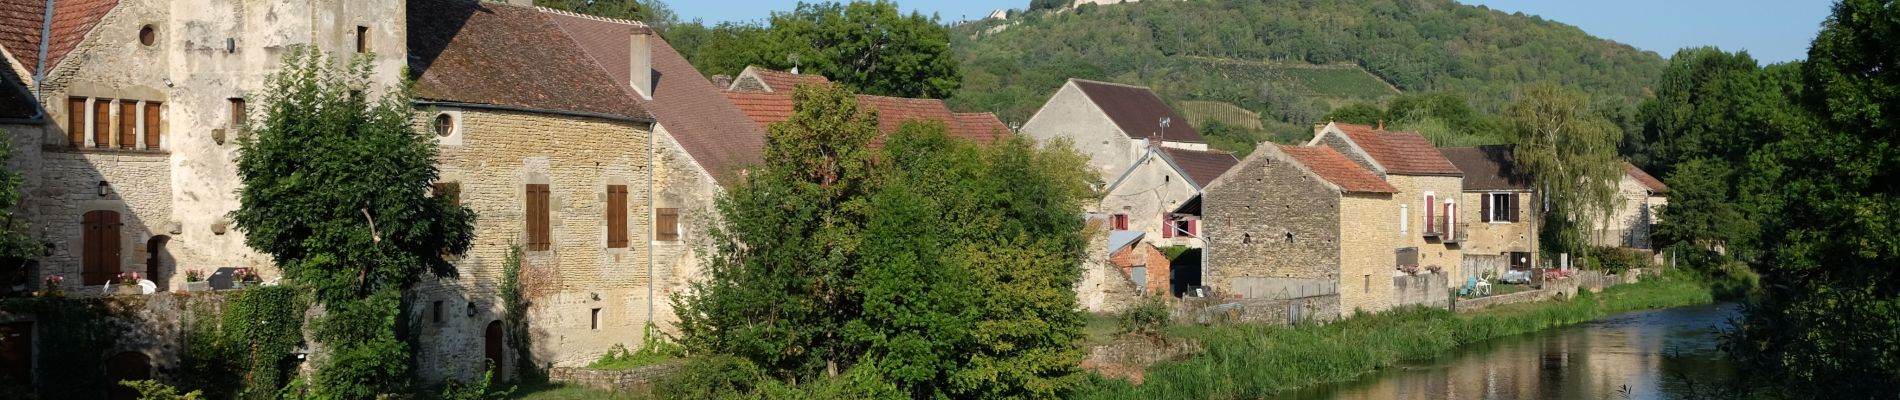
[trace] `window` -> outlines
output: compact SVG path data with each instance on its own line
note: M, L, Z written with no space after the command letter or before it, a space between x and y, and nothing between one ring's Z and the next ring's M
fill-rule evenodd
M662 241L675 241L679 240L679 208L657 208L655 211L655 240Z
M355 51L358 53L367 53L369 50L369 28L365 26L356 26L355 47Z
M230 128L235 129L244 129L247 125L247 116L245 110L246 103L244 98L228 98L229 104L229 114Z
M1369 293L1370 287L1370 274L1366 274L1364 277L1364 287L1363 292Z
M1481 206L1481 215L1484 222L1519 222L1517 199L1519 194L1511 193L1486 193Z
M460 196L460 187L459 182L437 182L432 185L432 195L438 197L446 196L451 204L461 205Z
M600 328L601 316L602 308L591 308L590 329L598 330Z
M433 322L440 324L444 321L443 312L443 307L444 301L433 301L431 308L431 313Z
M1183 219L1169 219L1165 228L1170 232L1172 236L1185 237L1198 237L1198 220L1182 218Z
M162 102L150 101L145 101L144 122L144 132L145 144L147 149L158 149L161 147L160 134L161 119L160 115Z
M1128 230L1129 224L1129 216L1126 214L1114 214L1110 216L1110 228L1113 230Z
M551 247L549 199L549 184L528 184L526 188L526 225L527 246L529 251L547 251Z
M138 39L141 44L145 46L152 46L156 41L156 32L154 27L148 24L141 27L138 33Z
M119 148L124 149L132 149L136 147L138 140L138 133L136 125L138 121L137 114L138 110L137 101L133 100L121 100L119 103L119 126L117 143Z
M93 103L93 111L92 122L94 147L99 148L106 148L110 146L111 137L110 130L112 125L110 123L110 116L112 99L96 99Z
M449 137L454 133L455 125L454 117L446 113L436 115L432 126L435 133L440 137Z
M628 189L626 185L608 185L607 189L608 199L606 207L607 233L607 248L628 248L628 212L627 199Z
M73 147L81 147L85 145L86 119L87 114L86 98L82 97L71 97L69 101L67 109L68 115L68 123L66 128L68 133L69 145Z

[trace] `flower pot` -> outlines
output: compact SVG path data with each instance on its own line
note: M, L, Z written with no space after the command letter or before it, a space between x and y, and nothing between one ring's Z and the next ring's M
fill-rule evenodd
M211 291L212 289L209 281L196 281L194 282L187 282L185 288L187 292L198 292Z
M139 295L143 294L142 288L135 284L130 285L119 285L115 286L115 295Z

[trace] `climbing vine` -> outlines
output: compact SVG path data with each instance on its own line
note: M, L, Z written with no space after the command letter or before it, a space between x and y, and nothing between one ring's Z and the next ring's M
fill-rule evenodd
M531 352L531 343L526 318L527 301L521 280L522 251L519 245L511 245L503 265L503 272L500 284L500 294L504 307L503 324L506 343L516 351L516 370L519 378L525 380L539 380L542 376L534 364Z
M37 347L34 356L39 376L39 399L102 398L106 396L106 390L112 386L100 365L105 356L104 352L116 348L117 338L124 334L124 328L110 322L112 310L104 300L93 298L40 297L0 300L0 314L22 314L35 316ZM1 394L0 398L12 398Z
M187 341L187 349L181 357L181 389L201 390L215 398L270 399L295 375L295 351L303 342L303 321L309 302L305 291L289 286L266 286L231 292L226 295L222 315L214 310L211 301L193 304Z

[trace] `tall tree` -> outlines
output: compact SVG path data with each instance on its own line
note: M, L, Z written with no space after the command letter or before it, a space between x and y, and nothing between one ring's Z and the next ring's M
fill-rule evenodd
M361 59L339 69L341 61L309 49L298 49L285 56L283 68L268 79L259 107L263 117L252 134L240 137L236 170L244 185L239 192L241 204L232 215L248 246L270 255L288 283L307 288L328 312L314 324L314 337L327 347L329 356L319 367L310 387L326 397L368 398L406 388L408 349L395 333L401 293L425 273L454 274L446 255L463 253L471 245L474 213L429 192L438 175L435 163L437 152L433 139L414 130L410 97L396 87L376 99L355 90L371 84L369 64Z
M1890 398L1900 379L1900 305L1900 133L1900 49L1892 45L1892 38L1900 36L1900 5L1888 0L1845 0L1837 3L1811 46L1805 68L1803 105L1817 117L1821 129L1787 137L1762 149L1750 158L1763 167L1745 183L1750 201L1772 217L1763 227L1763 242L1769 244L1757 268L1768 286L1745 313L1737 353L1760 371L1792 381L1796 397Z
M949 29L940 24L938 18L917 13L902 14L896 3L886 0L864 1L856 0L849 3L800 3L793 11L773 13L766 27L746 24L722 24L712 27L682 27L683 31L669 38L689 38L691 47L679 48L703 73L733 75L749 64L783 70L797 68L804 73L819 74L860 93L903 97L946 98L961 85L962 78L950 46Z
M1625 173L1622 159L1617 152L1617 145L1622 134L1612 123L1592 111L1586 94L1547 81L1525 87L1518 100L1506 108L1507 133L1516 145L1515 159L1518 165L1544 193L1550 207L1544 215L1543 242L1549 253L1585 254L1598 221L1607 221L1613 208L1619 205L1617 183Z

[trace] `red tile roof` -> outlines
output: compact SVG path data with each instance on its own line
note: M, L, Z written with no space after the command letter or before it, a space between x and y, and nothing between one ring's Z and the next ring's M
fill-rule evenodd
M1364 125L1334 123L1338 128L1363 149L1381 166L1390 174L1408 175L1462 175L1462 171L1449 161L1428 140L1418 133L1406 132L1391 132Z
M721 183L733 183L742 168L762 162L764 130L724 96L721 89L710 82L663 39L656 35L649 37L654 80L652 100L644 102L645 108L698 164ZM630 21L607 19L542 9L604 70L630 95L638 95L629 83L633 75L630 71L629 52L632 34L646 30L644 25Z
M1375 193L1398 193L1397 189L1332 148L1323 146L1305 146L1277 145L1283 152L1323 179L1336 185L1346 192Z
M826 76L814 74L794 74L789 72L774 70L756 66L750 66L746 68L761 80L767 91L780 92L778 91L789 92L799 84L806 84L828 86L832 84Z
M1669 189L1663 182L1637 167L1625 161L1626 171L1627 174L1654 192L1661 193L1667 192Z
M964 116L951 112L941 100L890 97L886 96L856 95L861 109L874 109L878 111L878 127L881 135L872 142L873 147L881 145L885 137L897 131L907 121L931 121L943 123L949 136L962 138L985 144L993 142L1008 135L1006 127L999 133L985 127L964 125ZM725 92L726 97L749 118L762 127L789 119L794 111L794 102L790 92L734 92ZM992 113L968 114L968 118L975 121L986 115L997 126L1002 125Z
M980 143L988 144L1009 137L1013 133L994 113L956 113L955 117L964 135Z
M39 49L47 2L43 0L0 0L0 43L29 73L39 73L38 66ZM50 69L56 66L70 54L105 15L118 5L118 0L62 0L54 3L50 37L47 43L46 66Z
M531 109L598 114L639 119L651 118L638 98L622 88L625 78L617 79L599 65L545 13L533 8L466 0L412 0L407 2L409 65L418 99L516 107Z
M1135 139L1151 138L1157 135L1165 141L1196 143L1205 143L1204 139L1187 120L1170 108L1154 93L1145 87L1075 79L1070 80L1129 137ZM1168 119L1168 124L1164 131L1160 124L1163 119Z
M1176 166L1180 167L1197 186L1204 186L1209 184L1240 162L1232 153L1215 151L1200 151L1163 147L1160 149Z

